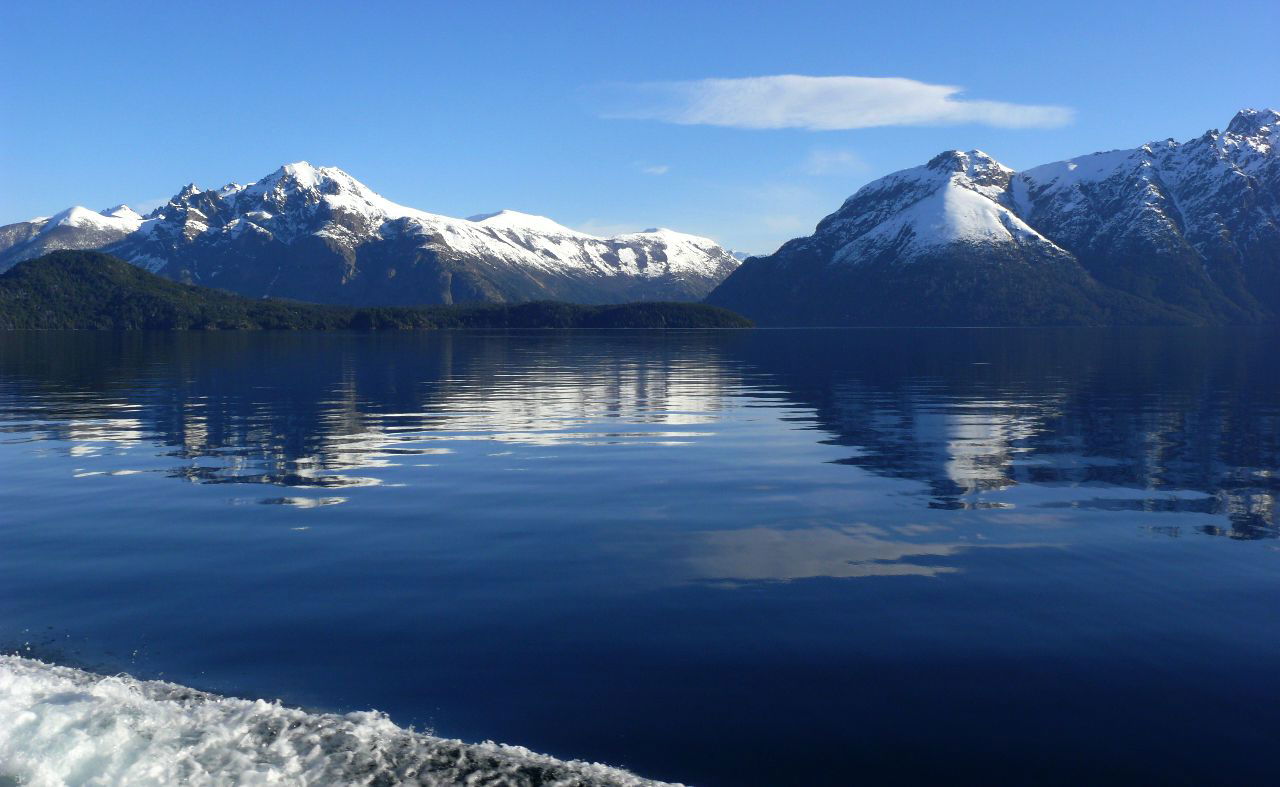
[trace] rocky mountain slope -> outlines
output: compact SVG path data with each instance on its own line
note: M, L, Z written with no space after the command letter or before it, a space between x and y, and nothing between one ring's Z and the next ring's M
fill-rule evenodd
M1237 114L1225 132L1211 131L1185 144L1170 140L1014 172L980 151L942 153L923 166L895 173L866 185L820 223L813 235L788 242L772 255L748 260L710 295L707 301L732 308L766 324L971 324L1248 323L1280 320L1280 112L1245 110Z
M736 267L739 261L712 240L659 228L605 239L572 230L545 218L509 211L459 220L401 206L381 197L343 171L301 163L287 165L255 183L202 191L191 184L145 218L123 206L99 213L76 207L52 217L0 227L0 270L56 249L99 249L171 279L225 289L252 296L271 296L334 304L399 305L527 301L553 299L593 304L645 300L699 300Z

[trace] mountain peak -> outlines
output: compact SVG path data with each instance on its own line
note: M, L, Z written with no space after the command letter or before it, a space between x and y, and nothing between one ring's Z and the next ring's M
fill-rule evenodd
M145 217L149 219L164 216L168 211L184 208L191 205L203 191L193 182L187 184L164 205L157 207ZM103 215L107 215L104 211Z
M126 204L120 204L113 207L100 211L101 215L112 218L122 218L134 220L142 219L140 215Z
M1268 133L1280 123L1280 112L1272 109L1264 109L1260 110L1247 108L1239 111L1228 125L1227 132L1243 136L1253 136Z
M50 217L45 226L45 231L51 230L57 227L74 227L91 230L99 230L127 232L137 228L142 221L141 216L124 206L109 211L97 212L81 206L73 206Z
M269 175L252 185L258 187L262 191L267 191L277 188L318 190L327 193L334 193L338 191L369 191L369 189L340 168L315 166L304 160L283 165Z
M283 165L270 174L243 187L228 186L221 195L235 204L238 211L263 210L273 214L289 210L289 206L314 206L323 204L332 209L363 215L368 222L378 223L388 218L399 218L420 213L387 200L340 168L316 166L303 160Z
M564 226L547 217L507 209L496 212L471 216L468 220L491 229L501 229L530 231L550 235L565 235L580 236L584 234Z
M931 169L956 172L963 171L969 172L986 170L994 168L1003 170L1008 168L1001 164L991 156L983 151L976 149L967 151L949 150L939 154L929 161L926 166Z
M939 154L929 161L926 165L928 169L941 171L956 172L965 169L967 162L967 157L962 151L956 150L948 150Z
M716 240L704 236L681 232L665 227L652 227L639 232L615 236L615 239L648 238L670 244L687 244L706 249L721 248Z
M295 180L301 183L311 184L329 177L337 176L350 177L347 173L335 167L328 167L316 166L306 161L298 161L284 164L273 174Z

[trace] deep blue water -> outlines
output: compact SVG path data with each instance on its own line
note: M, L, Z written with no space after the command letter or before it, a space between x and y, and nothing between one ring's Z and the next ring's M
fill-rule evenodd
M334 711L374 707L445 736L516 743L559 756L606 761L648 776L705 785L1001 781L1239 782L1273 776L1280 723L1280 335L1260 331L853 330L582 334L209 335L1 334L0 349L0 647L66 663Z

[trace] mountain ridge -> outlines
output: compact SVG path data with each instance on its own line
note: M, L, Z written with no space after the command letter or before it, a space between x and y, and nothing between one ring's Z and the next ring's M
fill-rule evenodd
M0 270L57 249L99 249L177 281L210 285L252 296L273 296L352 305L408 305L473 301L506 302L552 299L599 303L645 300L699 300L739 262L711 239L663 229L604 238L573 230L544 217L508 210L462 220L403 206L386 199L340 169L293 162L249 184L230 183L218 189L202 189L189 183L164 205L143 216L122 205L99 213L77 206L50 217L0 227Z
M765 324L1055 324L1166 323L1201 324L1271 322L1280 319L1280 118L1275 110L1241 110L1223 133L1215 130L1182 144L1169 140L1133 148L1086 155L1017 172L979 151L945 151L921 166L889 174L862 187L817 225L814 234L787 242L773 254L748 260L715 289L706 301L734 309Z

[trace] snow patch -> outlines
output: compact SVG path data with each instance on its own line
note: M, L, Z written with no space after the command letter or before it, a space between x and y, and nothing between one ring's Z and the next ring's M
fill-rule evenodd
M125 204L121 204L101 211L101 215L113 218L127 219L141 222L142 216Z
M595 237L566 227L546 217L509 210L503 210L499 212L472 217L468 220L483 226L494 229L504 229L520 231L529 231L547 235L589 238Z
M142 224L142 218L126 208L127 212L121 215L110 215L96 212L80 206L74 206L50 217L40 232L45 233L63 226L89 230L110 232L124 234L135 231Z
M1113 177L1118 171L1138 166L1141 154L1139 150L1130 149L1096 153L1067 160L1039 166L1025 170L1020 174L1019 178L1032 183L1043 184L1049 193L1070 189L1082 183L1098 182Z

